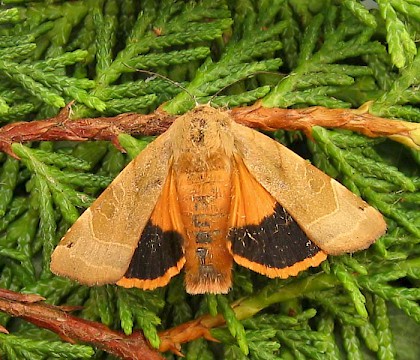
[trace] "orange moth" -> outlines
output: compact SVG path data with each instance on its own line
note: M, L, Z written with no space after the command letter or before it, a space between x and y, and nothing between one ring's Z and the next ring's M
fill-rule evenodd
M52 255L51 268L55 274L66 276L88 285L115 283L122 286L152 289L165 285L184 268L186 291L191 294L214 293L227 293L232 285L231 271L234 262L271 278L293 276L311 266L317 266L330 254L335 255L365 249L386 231L386 225L380 213L340 184L279 143L256 131L235 123L226 112L206 106L200 106L175 120L171 127L154 141L131 162L87 210L79 218L63 238Z

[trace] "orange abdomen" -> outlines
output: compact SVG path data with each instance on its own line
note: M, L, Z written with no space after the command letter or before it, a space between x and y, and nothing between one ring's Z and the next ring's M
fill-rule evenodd
M228 250L226 241L228 233L228 229L231 200L231 173L225 169L214 169L207 171L202 171L177 174L176 179L176 184L181 216L185 231L185 239L184 246L186 262L185 267L185 279L187 292L191 294L212 293L227 293L231 286L232 257Z

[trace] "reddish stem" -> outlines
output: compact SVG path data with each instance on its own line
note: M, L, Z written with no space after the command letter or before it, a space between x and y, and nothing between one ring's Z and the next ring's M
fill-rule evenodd
M37 295L26 295L17 293L4 289L0 289L0 310L7 313L12 316L20 317L40 327L48 329L58 334L63 340L71 342L79 341L89 343L109 353L127 360L162 360L164 359L157 350L151 348L144 336L141 332L136 332L129 336L121 332L112 330L103 324L79 318L71 315L59 307L46 304L42 302L43 298Z

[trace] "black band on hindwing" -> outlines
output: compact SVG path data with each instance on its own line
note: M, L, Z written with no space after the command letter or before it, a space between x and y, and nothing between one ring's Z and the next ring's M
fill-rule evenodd
M232 252L252 262L257 263L270 268L275 268L282 269L293 265L317 254L321 249L311 241L299 226L281 205L277 203L273 213L263 219L261 223L256 225L252 224L239 228L232 228L229 233L229 239L232 244Z
M135 251L125 275L126 278L136 278L142 280L149 280L156 279L162 276L171 268L177 265L183 256L182 243L183 239L181 234L175 231L163 231L160 227L155 225L149 220L142 233L138 246Z

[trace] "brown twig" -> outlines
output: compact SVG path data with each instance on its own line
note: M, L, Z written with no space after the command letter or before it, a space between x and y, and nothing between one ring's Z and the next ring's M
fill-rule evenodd
M380 137L385 136L416 149L420 149L420 124L396 120L386 119L374 116L367 112L367 107L356 110L346 109L331 109L320 107L314 107L303 109L264 108L257 102L254 106L246 107L241 107L228 111L234 120L249 127L272 131L277 129L294 130L303 130L310 138L312 126L321 126L329 128L340 128L355 131L370 137ZM177 117L160 110L148 115L129 113L121 114L114 117L104 117L68 120L69 108L68 106L55 117L39 121L13 123L0 128L0 150L14 156L10 146L14 142L71 140L69 141L103 140L111 140L119 149L118 134L123 133L134 135L158 135L165 131Z
M141 332L136 332L129 336L117 331L111 330L103 324L83 319L71 315L67 312L79 307L54 306L41 302L46 299L38 295L23 294L0 288L0 310L14 317L20 317L40 327L48 329L58 334L63 340L73 343L77 341L89 343L123 359L138 360L162 360L163 358L156 350L151 349ZM225 319L220 315L215 316L205 315L204 316L159 333L161 344L159 350L161 352L171 351L180 355L180 345L202 337L212 341L217 341L210 333L210 329L225 324ZM8 332L4 327L2 332Z
M259 102L252 106L246 107L239 107L232 110L230 112L235 121L252 128L258 128L262 130L273 131L279 129L296 130L300 130L305 132L307 136L311 137L311 129L315 126L320 126L328 128L340 128L357 132L370 137L388 137L394 140L416 149L420 149L420 124L397 120L381 118L368 113L368 104L360 109L331 109L318 106L309 108L299 109L263 108Z
M69 115L70 109L66 106L57 116L45 120L26 122L20 122L12 123L0 128L0 150L10 155L15 157L11 148L11 144L15 142L42 141L62 141L111 140L117 148L121 148L118 141L118 135L124 133L135 135L157 135L163 133L174 122L175 117L159 110L149 115L144 115L132 113L126 113L111 117L88 118L76 120L69 120Z
M208 340L218 342L218 340L213 337L210 332L211 329L225 324L225 320L223 316L219 314L218 316L204 315L197 319L187 322L170 329L162 331L159 334L161 341L159 349L162 352L170 351L176 354L180 354L180 348L181 344L195 340L200 338L204 338Z
M46 304L42 302L43 298L37 295L25 295L0 288L0 310L7 313L12 316L20 317L36 325L50 330L58 334L63 340L71 342L79 341L89 343L107 352L123 359L138 360L162 360L164 359L159 352L151 348L144 336L141 332L134 332L132 335L128 336L121 332L111 330L103 324L79 318L71 315L67 312L68 308L59 307Z

